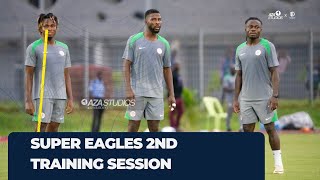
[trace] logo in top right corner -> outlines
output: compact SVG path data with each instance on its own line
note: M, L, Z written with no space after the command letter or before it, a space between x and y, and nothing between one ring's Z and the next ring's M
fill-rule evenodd
M282 20L283 18L283 16L280 10L278 10L273 13L269 13L268 18L269 19L278 20Z
M295 12L293 11L292 10L289 14L289 19L295 19Z
M291 19L295 19L295 15L296 15L294 11L290 11L289 14L285 13L283 13L279 10L276 11L268 14L268 19L275 20L282 20L287 18Z

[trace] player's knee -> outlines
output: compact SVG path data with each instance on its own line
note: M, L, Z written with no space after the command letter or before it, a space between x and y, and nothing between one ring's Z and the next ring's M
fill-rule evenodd
M59 126L60 124L59 123L51 122L47 127L46 131L49 132L58 132Z
M255 127L253 123L253 125L251 124L244 124L243 127L243 131L246 132L253 132L254 131L254 127Z
M58 132L59 127L57 126L53 126L55 127L50 128L50 132Z
M157 127L152 126L150 127L151 126L148 127L150 132L159 132L159 128Z
M159 131L159 127L153 124L154 125L148 125L149 131L152 132L158 132Z
M40 132L45 132L47 127L48 123L41 123L40 128ZM39 131L38 130L38 125L36 122L35 128L35 132Z
M266 130L268 134L275 132L275 130L274 123L268 123L270 124L266 124L264 125Z
M159 121L152 120L151 122L149 119L148 123L148 127L150 132L158 132L159 130Z
M244 132L251 132L251 128L249 127L244 126L243 129Z
M128 125L128 132L137 132L139 130L140 122L141 121L137 121L129 120Z

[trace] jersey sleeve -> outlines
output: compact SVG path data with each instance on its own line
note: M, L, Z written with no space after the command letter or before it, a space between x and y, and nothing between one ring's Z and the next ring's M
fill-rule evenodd
M270 53L267 54L267 59L268 67L274 67L279 66L279 62L277 56L276 50L274 45L272 44L274 43L269 42L270 48Z
M171 58L170 60L171 56L171 51L169 43L168 43L164 46L166 47L165 52L163 58L163 67L171 67Z
M242 70L241 62L239 58L238 53L236 53L235 58L235 70Z
M67 48L66 53L65 69L66 68L72 67L71 66L71 62L69 50Z
M128 40L126 44L126 46L122 57L124 60L128 60L132 62L134 61L134 55L133 44L130 43L132 38L132 35Z
M36 65L36 56L35 51L32 50L32 45L33 44L29 45L26 51L26 55L25 64L26 66L30 66L35 67Z

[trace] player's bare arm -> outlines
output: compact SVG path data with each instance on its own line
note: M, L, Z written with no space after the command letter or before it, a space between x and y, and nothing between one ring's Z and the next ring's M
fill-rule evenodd
M278 104L279 88L279 84L280 80L278 70L277 72L277 67L270 67L269 70L271 74L271 79L272 83L273 93L272 97L270 99L270 107L272 111L278 108Z
M30 66L26 66L25 69L25 112L28 114L33 115L35 111L34 106L32 100L32 91L33 83L34 67Z
M130 75L131 67L132 62L130 60L126 60L125 59L124 64L123 68L124 66L123 72L124 70L125 81L126 97L128 99L134 99L134 95L133 91L131 87L131 79Z
M73 98L72 91L71 80L69 70L69 68L65 68L64 71L65 82L66 86L67 100L66 113L68 114L72 112L73 110L74 105L73 104Z
M238 100L242 85L242 70L236 70L235 88L235 91L233 103L233 108L235 113L239 113L240 111L240 107L239 102Z
M169 105L173 105L171 104L176 103L174 96L173 85L173 81L171 68L169 67L164 67L163 69L164 77L168 91L169 95L168 99Z

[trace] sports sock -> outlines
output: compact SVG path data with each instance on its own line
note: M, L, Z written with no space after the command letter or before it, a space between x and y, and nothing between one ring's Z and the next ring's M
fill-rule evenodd
M282 162L281 151L282 150L274 150L273 153L275 166L283 166Z

